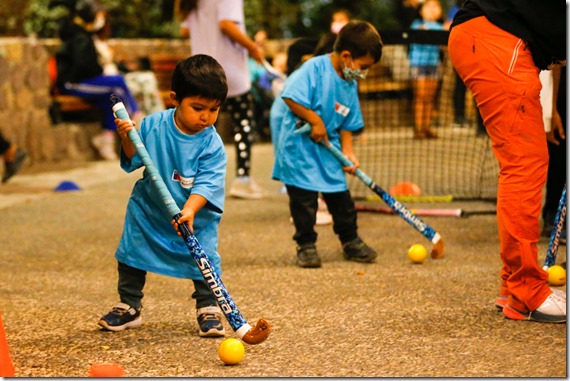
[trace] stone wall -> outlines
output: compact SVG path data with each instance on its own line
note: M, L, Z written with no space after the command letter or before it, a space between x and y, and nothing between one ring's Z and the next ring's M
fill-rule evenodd
M51 103L48 63L50 58L58 48L58 40L36 40L25 38L0 38L0 121L0 130L6 138L27 150L29 154L28 166L69 160L86 161L96 159L96 153L89 143L92 136L98 133L100 124L85 122L52 124L49 115L49 107ZM184 40L111 40L110 45L119 53L133 57L189 52L188 42Z
M85 122L52 124L49 116L50 96L49 59L58 51L59 39L0 38L0 121L0 130L6 138L27 150L30 158L27 162L27 166L65 161L85 161L97 159L96 151L90 146L90 138L99 132L99 125L95 122ZM113 49L117 59L139 57L159 58L163 55L190 55L189 42L185 39L110 39L109 44ZM266 56L271 57L274 53L286 49L289 41L268 41ZM218 128L226 144L232 141L232 132L227 128ZM226 116L221 115L219 127L228 123Z

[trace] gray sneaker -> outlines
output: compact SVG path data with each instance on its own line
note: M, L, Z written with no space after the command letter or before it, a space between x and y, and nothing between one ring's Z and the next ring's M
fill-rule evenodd
M318 255L315 244L311 243L307 243L297 247L297 265L304 268L317 268L321 267L321 261Z
M197 319L199 327L199 337L221 337L225 336L225 329L222 323L222 313L221 309L217 306L210 306L206 307L203 307L197 310Z
M363 263L372 263L377 256L377 252L366 244L359 236L351 241L343 244L343 255L345 259Z

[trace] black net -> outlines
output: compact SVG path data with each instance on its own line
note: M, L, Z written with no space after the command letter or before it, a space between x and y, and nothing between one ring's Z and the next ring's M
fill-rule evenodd
M362 170L387 192L398 183L411 182L419 186L422 194L428 202L429 196L458 199L496 199L498 164L492 153L490 140L486 132L471 93L457 76L447 54L447 42L448 32L436 31L406 31L402 32L381 32L384 43L383 56L379 63L370 69L367 78L359 82L360 101L365 124L364 133L354 138L355 152L360 162ZM419 80L410 73L409 49L411 43L438 45L440 57L436 76L425 80ZM370 198L372 192L357 178L349 175L349 184L353 198ZM433 106L431 114L427 110L431 99Z

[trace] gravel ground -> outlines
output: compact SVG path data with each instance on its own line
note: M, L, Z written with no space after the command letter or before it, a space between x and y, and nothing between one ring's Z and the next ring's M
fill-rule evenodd
M224 366L216 352L222 338L206 339L198 337L190 282L149 273L145 292L142 328L116 333L100 331L95 323L117 300L115 250L121 234L125 208L132 185L141 173L123 174L116 163L91 163L83 168L65 172L21 175L0 188L0 243L0 306L17 377L85 377L92 363L115 362L123 365L128 377L558 377L567 378L566 324L545 324L507 320L492 306L500 285L498 277L500 266L495 215L481 215L463 219L428 217L423 218L443 235L446 245L445 258L415 265L407 260L407 249L414 243L430 244L398 216L359 213L359 234L381 253L376 263L368 265L343 261L340 246L330 226L318 226L318 247L324 266L319 269L301 269L294 265L293 227L290 223L286 196L277 192L282 185L270 179L272 152L269 144L254 146L254 174L271 195L267 199L255 201L228 199L220 230L220 250L223 260L223 280L239 308L252 325L261 317L271 322L272 332L268 340L258 345L246 346L246 358L236 366ZM80 192L58 193L50 191L62 179L73 180L83 188ZM436 207L489 208L488 203L453 203ZM230 181L233 174L233 150L228 147ZM540 241L539 261L543 260L548 241ZM558 262L566 260L564 245L558 255ZM227 338L236 336L226 322Z

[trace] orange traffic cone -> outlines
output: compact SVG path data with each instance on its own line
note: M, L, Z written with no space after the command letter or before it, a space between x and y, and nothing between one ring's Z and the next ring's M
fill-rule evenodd
M1 317L1 312L0 315L0 377L15 377L15 370L10 357L8 345L4 328Z

